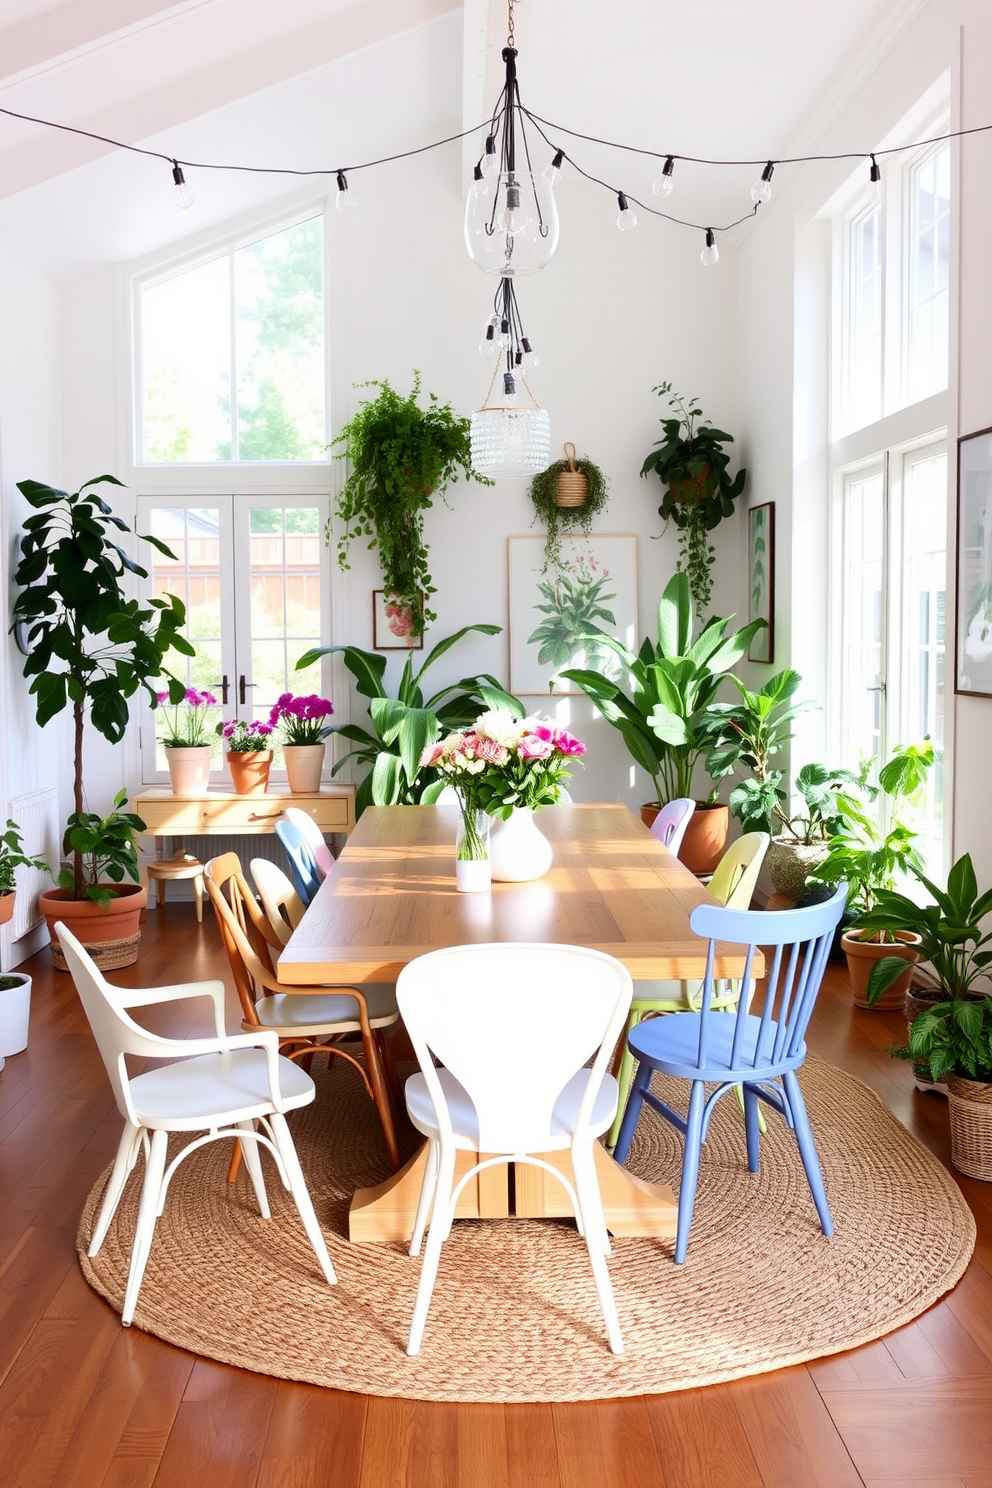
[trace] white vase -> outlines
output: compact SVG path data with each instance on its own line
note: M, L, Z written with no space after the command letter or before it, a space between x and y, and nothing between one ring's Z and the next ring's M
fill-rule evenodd
M7 974L16 985L0 989L0 1069L3 1064L3 1058L20 1052L27 1047L32 983L32 977L17 971Z
M283 750L290 792L301 794L316 794L320 788L325 749L324 742L314 744L284 745Z
M165 748L170 776L172 794L178 797L194 797L202 795L209 789L212 746L206 745L183 748Z
M483 859L472 859L456 860L456 889L460 892L474 893L488 890L491 885L491 866L489 858Z
M535 880L543 876L551 866L553 855L552 845L535 823L533 808L517 807L507 821L494 820L490 838L490 851L493 881L518 882Z

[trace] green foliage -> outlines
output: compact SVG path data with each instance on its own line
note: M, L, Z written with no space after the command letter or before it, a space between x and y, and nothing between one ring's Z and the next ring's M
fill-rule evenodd
M811 763L803 767L795 777L794 788L803 801L805 810L792 814L785 812L780 804L775 805L773 822L777 819L786 835L802 845L829 841L841 828L841 793L845 785L858 786L858 777L850 771L829 768L819 763Z
M114 810L102 819L98 814L80 811L69 815L63 846L64 851L81 857L86 867L85 880L81 894L77 889L73 870L67 869L60 873L57 881L60 888L72 891L75 899L86 898L104 907L115 896L111 885L102 881L105 876L113 884L120 884L127 875L137 884L140 878L137 851L137 834L145 829L145 822L137 815L119 810L127 801L127 791L122 789L114 799Z
M981 995L974 999L961 999L937 1003L914 1020L911 1026L907 1045L889 1052L903 1058L925 1061L931 1080L939 1081L949 1074L988 1083L992 1082L992 997Z
M981 921L992 912L992 891L978 892L977 881L970 855L966 854L951 867L946 890L941 890L917 869L910 868L934 902L921 905L901 892L881 889L874 907L860 918L859 927L866 937L878 932L908 931L920 936L920 961L929 964L936 982L951 1002L967 998L988 975L992 959L992 933L983 933ZM887 956L872 966L866 999L871 1006L898 977L897 967L904 973L906 962Z
M528 638L528 644L539 644L538 662L559 668L564 666L581 646L585 647L585 658L591 670L604 670L609 653L600 640L606 633L599 622L615 626L615 616L605 605L616 596L602 591L609 580L606 575L598 576L582 560L543 582L538 583L538 591L545 602L534 606L545 618Z
M567 458L556 461L532 478L528 493L535 510L533 525L540 521L546 526L545 560L542 573L547 572L548 568L561 569L561 539L567 533L579 533L589 535L593 518L606 507L609 489L607 480L600 468L586 457L578 457L571 463ZM587 480L587 494L585 503L580 507L560 507L556 497L558 475L570 470L573 465L585 475Z
M95 728L113 744L121 742L129 721L128 700L143 689L153 709L157 704L156 682L165 671L164 658L171 648L189 657L196 653L182 633L186 608L176 596L166 595L141 603L126 596L125 576L148 577L116 539L117 534L131 535L131 529L92 488L104 482L121 485L113 476L105 475L88 481L73 495L34 480L19 481L18 488L36 514L27 518L14 580L20 589L13 606L14 623L24 622L32 650L24 662L23 675L30 680L38 724L42 727L65 708L72 708L74 725L74 806L77 817L83 810L83 725L87 711ZM74 850L75 897L82 897L84 878L81 850ZM171 559L175 556L158 538L137 534ZM173 677L169 683L174 702L183 695L186 685Z
M429 606L429 598L436 590L429 570L429 555L423 535L423 515L459 474L487 485L493 482L471 469L470 420L455 414L450 404L441 404L435 394L428 394L428 407L419 406L421 375L415 370L412 392L403 398L384 380L361 384L379 389L376 398L361 400L360 407L331 444L345 446L336 457L349 459L352 471L337 497L336 512L344 527L338 542L338 563L346 570L349 547L356 537L368 537L368 549L378 548L385 591L412 608L414 619L413 635L423 634L424 624L437 618Z
M814 705L810 702L794 704L792 699L802 680L797 671L786 669L776 674L757 692L752 692L736 677L731 678L740 693L739 702L714 704L711 711L717 726L716 736L707 759L706 769L715 780L738 771L745 776L731 791L729 802L732 814L740 820L744 832L759 831L772 832L776 817L787 798L782 785L784 774L771 762L792 738L791 726L795 719Z
M766 624L760 619L728 634L730 619L711 618L693 642L694 614L688 578L680 571L668 582L659 605L657 645L646 637L636 656L614 637L603 637L601 643L617 655L630 679L630 696L608 678L588 669L566 670L560 675L572 681L593 701L605 719L618 729L634 762L651 776L658 804L691 794L694 767L712 744L717 722L711 710L720 683L745 654L755 633Z
M747 472L742 467L733 478L728 474L729 456L722 446L733 442L733 436L710 425L695 422L704 416L696 398L686 400L673 391L671 382L664 382L653 390L666 398L675 415L661 419L663 437L644 461L640 473L643 478L653 472L668 487L658 510L664 521L674 520L679 531L679 569L688 575L693 600L701 611L708 605L712 591L712 566L716 552L706 537L724 518L733 514L735 500L743 493Z
M891 758L878 771L878 787L871 785L869 777L876 760L867 761L861 776L869 800L841 792L838 798L841 816L839 828L830 839L830 853L814 876L819 881L834 884L845 880L849 885L849 903L860 914L873 909L882 890L894 890L898 878L912 871L921 872L924 866L914 846L917 834L900 817L896 806L915 804L923 790L934 758L932 745L927 741L894 750ZM893 808L889 812L890 826L883 832L873 807L880 795L887 797ZM871 937L876 940L893 939L889 933L880 930Z
M43 860L26 855L23 850L23 844L17 823L11 819L7 819L6 829L0 836L0 897L13 892L15 885L15 871L18 866L31 867L41 871L48 871L48 864Z
M347 645L312 650L301 656L296 669L303 669L322 656L341 653L361 695L368 698L372 730L350 724L334 726L330 731L358 745L334 766L334 775L352 758L370 767L356 790L356 817L369 805L433 803L446 785L435 769L420 766L422 751L444 734L466 727L483 709L505 707L522 717L525 709L489 674L466 678L424 698L423 676L433 664L470 631L495 636L502 628L489 623L466 626L434 646L416 673L411 654L406 659L396 697L391 697L384 686L386 659L382 654Z

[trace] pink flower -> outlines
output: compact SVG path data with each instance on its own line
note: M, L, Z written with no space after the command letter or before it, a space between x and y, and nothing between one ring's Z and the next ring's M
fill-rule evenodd
M505 764L508 758L508 751L506 746L490 738L476 735L474 750L477 757L491 764L498 766Z
M577 756L585 753L585 745L565 731L557 732L555 742L556 746L564 756Z
M166 690L157 693L157 701L160 706L167 704L169 701L169 692Z
M533 735L542 740L552 743L556 742L556 735L557 731L553 731L548 725L538 724L531 731Z
M385 613L387 621L387 627L394 636L405 637L410 635L413 628L414 618L411 606L394 603L390 603L385 606Z
M426 746L421 755L419 763L421 767L427 767L435 765L437 761L441 758L444 752L442 744L438 742L430 745Z
M549 758L553 751L553 746L550 739L543 739L536 732L525 735L521 740L518 746L518 753L521 758L539 760Z

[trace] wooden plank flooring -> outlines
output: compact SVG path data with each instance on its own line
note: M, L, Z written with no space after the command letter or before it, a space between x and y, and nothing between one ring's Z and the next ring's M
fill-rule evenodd
M189 1355L135 1329L123 1330L115 1313L84 1284L73 1245L83 1198L115 1149L121 1123L69 977L51 971L47 950L24 967L35 975L30 1048L9 1060L0 1080L0 1483L14 1488L319 1488L728 1488L992 1488L992 1187L956 1175L979 1223L979 1245L967 1275L949 1297L907 1327L858 1351L768 1375L681 1394L569 1405L440 1405L364 1397L265 1378ZM946 1163L949 1147L945 1101L913 1091L908 1068L883 1052L901 1034L899 1015L855 1012L841 971L831 969L810 1037L811 1049L869 1082L904 1123ZM191 905L171 905L149 914L140 965L115 977L143 986L226 974L213 923L196 926ZM159 1013L156 1028L179 1035L201 1030L186 1008ZM232 991L230 1025L238 1020Z

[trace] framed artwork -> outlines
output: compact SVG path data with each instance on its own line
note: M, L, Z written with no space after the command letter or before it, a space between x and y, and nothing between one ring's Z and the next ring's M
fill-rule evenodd
M958 439L957 522L957 580L955 638L955 692L992 698L992 429L986 429Z
M754 637L748 652L748 659L760 663L773 663L774 654L774 502L768 502L748 509L748 547L749 621L765 619L767 626Z
M619 681L623 670L619 659L609 647L597 642L597 636L613 636L630 649L637 648L637 539L634 535L564 537L560 570L543 571L545 540L544 535L509 537L509 606L510 690L517 695L577 694L579 689L559 677L562 670L586 667Z
M412 605L404 604L382 590L373 590L373 649L378 650L423 650L423 634L415 637L410 633L413 622Z

